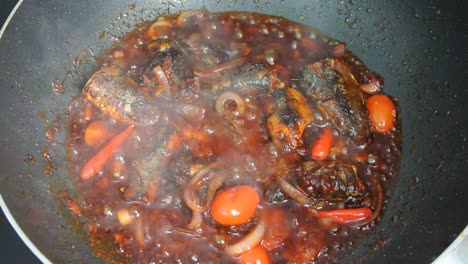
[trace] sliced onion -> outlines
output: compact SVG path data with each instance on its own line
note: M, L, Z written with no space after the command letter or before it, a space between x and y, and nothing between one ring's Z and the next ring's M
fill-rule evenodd
M333 56L337 57L341 57L345 54L346 50L346 46L345 43L341 43L337 44L337 45L333 47L332 52Z
M158 89L156 95L158 95L164 91L170 89L169 81L164 71L160 65L156 65L152 70L153 75L154 75L158 82L162 87L162 89Z
M184 200L187 205L192 211L197 212L203 212L208 209L209 201L205 201L202 205L200 198L196 192L197 191L196 187L201 180L210 180L215 175L212 171L216 164L212 164L205 167L196 172L189 182L184 190ZM208 192L213 192L213 194L208 193L207 198L209 198L208 195L211 195L211 200L220 184L217 188L216 185L217 183L216 181L212 181L212 182L208 188ZM215 188L216 187L215 191L211 190Z
M215 104L215 108L217 113L224 115L228 114L227 112L226 114L225 103L229 101L232 101L236 103L236 110L231 113L229 113L235 116L239 116L243 114L245 110L246 106L245 102L241 97L241 96L234 92L229 91L223 93L217 97Z
M246 62L246 58L244 57L239 57L223 63L214 66L209 68L203 69L194 69L194 74L200 77L203 77L207 78L212 77L216 77L221 73L224 71L236 68L242 65Z
M185 227L174 227L175 232L176 231L192 237L195 238L203 238L203 235L197 232L196 230L187 228Z
M216 174L209 184L206 196L205 203L207 207L210 204L214 197L217 191L221 186L224 182L225 177L224 176L223 174Z
M166 20L159 20L161 21L157 21L150 26L146 32L146 37L151 40L154 40L164 38L168 38L171 31L173 24Z
M191 18L195 18L195 20L198 20L203 18L204 14L202 11L198 10L188 10L183 12L178 16L178 17L176 22L178 26L182 26L186 24Z
M281 190L288 196L293 199L300 204L304 206L311 207L321 207L319 204L307 196L301 191L289 183L280 176L275 176L276 180Z
M382 91L382 86L379 81L376 77L375 75L371 74L370 81L369 83L361 84L359 86L361 90L365 93L370 94L374 94L378 93Z
M173 47L173 41L167 40L158 39L156 40L150 41L146 47L147 50L149 54L153 54L153 55L158 53L167 51Z
M200 228L200 227L202 224L203 220L203 216L201 212L192 211L192 217L188 225L187 224L187 228L194 230Z
M207 210L207 204L201 204L200 198L199 197L196 192L195 186L194 185L199 181L194 181L192 184L192 180L191 180L188 186L185 188L184 193L184 200L188 207L194 211L195 212L203 212ZM200 177L195 177L198 175L196 174L192 179L198 179L200 180L204 175L199 173ZM208 177L212 177L213 175L214 174L210 173L209 172Z
M340 73L345 81L348 85L356 86L357 88L358 84L358 83L349 66L349 65L339 60L334 60L332 67Z
M258 245L259 245L265 233L266 227L265 229L265 224L263 219L260 219L260 220L257 225L252 231L239 241L237 243L230 245L225 248L225 251L228 255L233 256L238 256L252 249Z

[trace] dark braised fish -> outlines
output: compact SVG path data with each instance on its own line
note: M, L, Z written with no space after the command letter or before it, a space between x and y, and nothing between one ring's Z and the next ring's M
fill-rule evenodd
M312 64L306 65L301 74L299 85L310 97L314 102L320 112L331 121L334 126L343 133L351 138L356 144L360 145L366 143L370 137L370 131L367 111L364 105L364 101L363 96L356 81L343 62L336 59L325 59Z
M307 99L303 96L301 92L293 88L287 88L285 92L282 90L276 92L280 97L284 95L284 98L278 98L278 106L275 112L267 119L267 124L270 134L277 145L281 145L282 140L286 140L291 147L296 148L302 145L302 135L306 127L314 120L312 112L307 102Z
M83 89L83 93L86 99L101 110L104 113L115 119L128 121L129 122L143 124L153 124L157 123L160 117L160 111L156 105L150 103L144 93L132 79L126 75L125 71L116 66L101 67L88 81Z
M302 165L302 170L297 180L299 186L310 198L319 199L324 199L330 202L342 202L348 204L357 204L361 203L370 196L365 185L357 174L357 169L355 165L350 164L337 161L318 161L316 162L304 162Z
M242 67L238 67L235 71L229 71L225 74L216 76L216 79L210 79L207 83L211 86L214 91L221 90L233 90L231 91L243 90L249 88L254 88L258 90L263 92L273 88L275 84L274 80L275 78L275 73L263 64L253 63L245 63Z

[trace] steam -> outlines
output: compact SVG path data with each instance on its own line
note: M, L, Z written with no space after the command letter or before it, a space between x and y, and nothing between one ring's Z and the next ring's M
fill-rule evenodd
M145 196L131 196L131 200L124 203L111 199L121 196L118 189L104 193L92 193L103 203L109 203L104 209L106 217L99 219L95 222L117 232L122 224L135 235L136 245L118 242L130 248L154 246L153 250L168 255L179 254L185 240L178 237L177 228L184 227L199 235L198 230L211 201L217 190L228 186L246 184L253 186L261 194L275 182L277 177L288 176L295 168L296 164L287 160L296 160L297 154L291 147L282 148L270 138L265 119L276 110L272 91L283 89L291 84L290 78L296 76L302 65L325 57L337 51L335 42L322 38L320 34L278 17L269 17L247 13L230 13L214 14L192 9L177 16L164 16L141 26L140 30L125 36L121 44L110 50L102 61L102 66L85 85L84 92L88 101L103 112L121 122L137 123L141 130L126 147L134 149L135 153L118 153L120 161L131 160L138 171L129 171L139 175L138 181L127 179L135 175L110 180L105 177L95 185L99 187L114 184L123 188L138 188L131 184L146 186L142 191L149 194ZM229 247L229 254L234 255L244 251L245 245L258 244L265 232L263 220L257 224L252 240ZM189 176L186 162L202 166L200 171ZM140 149L153 148L152 153L142 153ZM191 242L193 247L202 250L207 248ZM177 171L180 165L186 172ZM146 131L152 131L153 135L148 135Z

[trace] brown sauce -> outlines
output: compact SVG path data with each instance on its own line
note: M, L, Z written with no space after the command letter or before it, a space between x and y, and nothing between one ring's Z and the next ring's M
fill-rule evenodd
M386 194L396 179L400 155L400 134L398 121L389 132L379 133L369 120L365 102L373 94L382 94L383 79L371 71L341 43L305 26L277 17L248 13L206 13L199 11L188 11L178 15L164 16L141 25L100 58L100 68L83 89L84 96L78 96L70 102L70 123L67 133L68 164L78 197L68 201L75 216L86 218L89 234L98 254L110 262L155 263L222 263L241 262L242 257L231 253L230 247L264 225L259 241L251 245L265 250L271 263L326 261L336 260L366 233L370 232L380 216ZM210 192L216 197L224 190L241 185L249 185L259 194L260 200L252 217L245 223L228 226L220 224L212 218ZM323 217L320 212L368 208L371 215L344 221ZM325 159L319 160L310 153L325 130L331 131L332 142ZM86 173L83 168L104 149L112 149L105 161L92 172ZM118 147L109 147L124 131L129 131Z

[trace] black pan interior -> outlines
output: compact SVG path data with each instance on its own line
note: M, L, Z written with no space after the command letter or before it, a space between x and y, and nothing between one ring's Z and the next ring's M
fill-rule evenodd
M174 12L190 8L204 8L210 11L236 10L261 12L280 16L314 26L326 33L345 42L367 65L385 77L385 91L399 99L403 134L403 152L400 178L381 221L363 245L359 246L346 262L387 262L428 263L440 254L453 240L468 222L467 206L468 202L467 151L467 121L465 116L467 97L468 64L466 4L462 1L327 1L188 1L137 1L134 5L125 1L29 1L22 3L0 41L0 112L1 160L3 167L0 180L0 191L14 217L32 241L50 260L57 263L78 261L93 262L98 261L89 249L84 236L69 228L69 217L56 197L57 190L71 188L64 162L64 150L60 144L54 145L44 139L44 130L56 119L60 125L65 125L67 104L71 97L77 94L95 67L93 57L113 42L117 36L129 31L143 19L151 19L161 12ZM49 162L54 166L49 174L43 172ZM64 88L62 94L57 94L51 83L59 84L54 88ZM34 161L26 162L28 154L34 156ZM59 142L63 141L63 131L58 133Z

